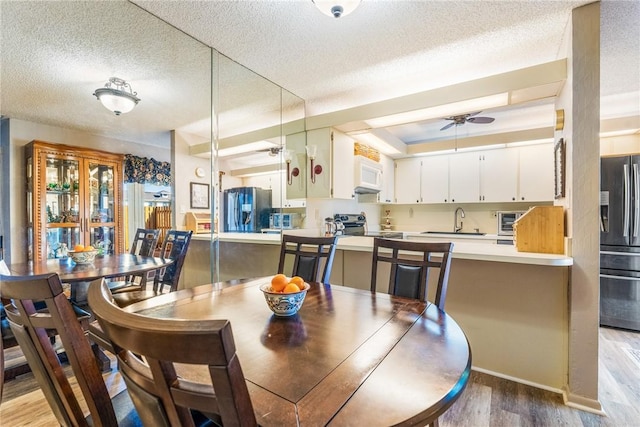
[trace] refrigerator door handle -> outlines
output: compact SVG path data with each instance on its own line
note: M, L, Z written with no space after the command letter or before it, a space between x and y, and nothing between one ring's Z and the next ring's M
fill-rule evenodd
M606 278L619 280L632 281L640 281L640 278L636 277L624 276L619 276L603 274L599 274L600 278Z
M623 236L628 237L629 223L630 194L629 169L627 164L623 165L624 178L624 186L623 190L624 194L624 203L623 210L624 214L623 225Z
M638 233L640 218L640 188L639 183L638 164L634 162L633 167L633 172L634 204L633 237L637 237Z

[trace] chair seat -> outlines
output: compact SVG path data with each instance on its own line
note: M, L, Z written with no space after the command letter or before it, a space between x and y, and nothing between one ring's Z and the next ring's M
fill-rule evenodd
M154 290L132 290L128 292L119 292L112 295L115 304L122 308L137 302L139 302L162 294L162 292Z

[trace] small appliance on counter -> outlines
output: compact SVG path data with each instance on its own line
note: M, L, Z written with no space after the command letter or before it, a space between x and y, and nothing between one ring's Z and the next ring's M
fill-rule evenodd
M366 226L366 216L362 213L360 214L334 214L334 221L340 221L344 228L344 235L358 236L379 237L394 239L403 239L403 232L387 231L369 231Z
M514 236L514 231L513 224L527 211L497 211L497 236Z
M269 228L274 229L283 229L287 230L300 228L302 221L302 215L299 213L272 213L270 216L270 221Z

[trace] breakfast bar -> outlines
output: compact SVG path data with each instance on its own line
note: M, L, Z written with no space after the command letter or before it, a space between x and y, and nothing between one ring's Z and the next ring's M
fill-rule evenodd
M573 262L571 256L518 252L513 246L484 243L487 239L466 239L454 239L446 309L456 320L467 334L474 356L473 369L561 393L566 380L568 362L566 352L568 333L568 285L570 268ZM279 252L280 236L276 234L244 233L219 233L217 242L220 259L220 274L213 280L209 263L211 240L209 235L195 236L191 244L197 249L190 252L185 263L185 282L191 286L242 277L258 277L275 273ZM373 237L348 236L339 238L331 278L331 284L368 290L370 286L370 271ZM425 239L417 233L406 233L405 237ZM378 291L383 291L385 284L378 282Z

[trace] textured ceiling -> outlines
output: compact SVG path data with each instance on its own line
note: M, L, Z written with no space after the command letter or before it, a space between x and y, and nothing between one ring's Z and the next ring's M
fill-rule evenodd
M336 20L320 13L310 0L274 1L238 1L134 1L138 5L182 31L177 30L146 14L133 4L119 1L31 2L0 1L2 67L0 109L2 115L158 145L167 144L168 131L207 122L210 63L206 47L186 35L191 36L305 99L308 115L321 114L549 62L562 57L563 37L573 9L591 1L493 1L489 0L445 1L364 0L351 15ZM640 1L602 1L602 116L640 114ZM112 75L130 81L142 100L133 112L119 117L108 115L91 94ZM473 130L487 132L489 128L474 124ZM427 140L412 133L405 138Z

